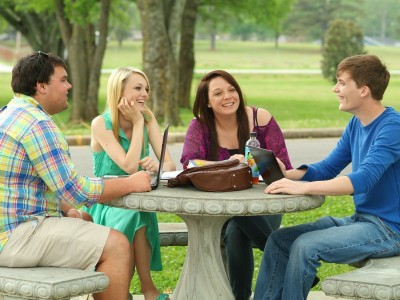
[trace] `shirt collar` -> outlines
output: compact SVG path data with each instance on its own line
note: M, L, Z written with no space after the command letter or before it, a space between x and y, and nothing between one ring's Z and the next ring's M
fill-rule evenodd
M44 109L42 105L35 99L33 97L18 93L15 93L14 95L14 99L18 99L26 102L37 107L38 108L43 111L47 113L45 114L48 114Z

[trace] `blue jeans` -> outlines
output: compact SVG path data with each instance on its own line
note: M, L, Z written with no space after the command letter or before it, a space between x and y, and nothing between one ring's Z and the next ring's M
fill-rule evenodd
M272 215L270 216L250 216L234 217L227 221L224 236L224 241L227 259L227 266L228 274L233 293L236 300L248 300L252 293L252 282L254 270L253 244L262 251L271 232L279 228L282 220L282 215Z
M352 216L344 218L324 217L314 222L281 229L271 234L265 248L256 284L254 300L279 300L295 300L306 299L320 264L320 260L330 263L341 263L345 264L357 262L369 257L373 258L395 256L400 254L400 235L388 227L380 218L370 215L357 213Z

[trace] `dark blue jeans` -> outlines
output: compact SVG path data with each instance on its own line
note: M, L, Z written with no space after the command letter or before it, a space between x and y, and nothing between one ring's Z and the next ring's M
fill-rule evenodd
M224 239L227 261L227 266L228 274L233 293L236 300L248 300L252 292L252 282L254 270L253 243L259 249L263 251L267 240L270 234L275 230L279 228L282 220L282 215L271 215L269 216L248 216L234 217L227 221L224 226L225 230Z
M332 263L353 263L369 257L374 258L396 256L400 254L400 235L387 226L380 218L366 214L356 213L352 216L343 218L323 217L314 222L281 229L272 233L267 243L260 268L255 289L254 300L295 300L307 299L308 294L311 287L321 261Z

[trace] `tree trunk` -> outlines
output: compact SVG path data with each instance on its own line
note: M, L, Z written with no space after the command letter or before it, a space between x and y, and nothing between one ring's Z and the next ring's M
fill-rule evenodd
M193 78L193 74L195 65L194 44L195 34L195 29L196 19L198 4L198 0L187 0L184 9L182 17L181 36L179 64L179 92L178 96L179 102L179 107L186 108L190 108L191 106L190 102L191 86Z
M151 89L149 106L152 110L159 122L168 122L172 125L176 125L180 124L178 93L179 81L179 73L177 58L177 36L180 30L180 22L185 0L170 0L166 1L152 0L137 0L137 5L140 11L141 17L143 41L143 70L149 78Z
M280 35L279 32L275 32L275 39L274 37L275 43L275 49L278 49L279 47L279 39Z
M37 13L33 11L27 11L17 10L14 4L10 2L7 7L5 3L0 3L0 15L12 26L23 35L33 50L53 53L63 58L64 50L64 46L63 46L59 29L56 23L54 12L47 12Z
M212 51L216 50L216 34L214 30L211 30L210 37L210 50Z
M95 28L94 24L81 24L75 23L67 18L64 13L64 4L63 0L56 0L56 14L64 44L67 45L69 66L72 77L72 109L70 117L71 122L91 121L94 117L98 115L98 93L100 81L102 63L107 43L108 25L108 19L110 8L110 0L102 0L101 3L99 23L97 27L99 32L97 41L96 39Z

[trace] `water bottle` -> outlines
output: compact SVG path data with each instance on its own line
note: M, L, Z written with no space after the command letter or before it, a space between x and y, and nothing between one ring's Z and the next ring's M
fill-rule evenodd
M259 142L256 138L257 134L256 132L251 132L250 135L250 139L246 142L245 155L245 161L250 167L252 171L252 178L253 184L258 184L259 182L259 171L254 159L251 154L250 149L246 146L260 147L260 143Z

